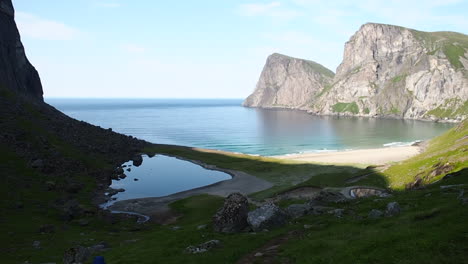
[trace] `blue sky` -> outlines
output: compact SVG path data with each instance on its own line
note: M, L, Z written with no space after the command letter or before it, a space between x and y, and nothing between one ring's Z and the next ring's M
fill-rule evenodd
M367 22L393 24L425 31L455 31L468 34L468 1L456 0L373 0L336 1L302 0L278 1L210 0L184 1L125 0L12 0L16 10L16 19L28 57L38 70L42 80L46 97L125 97L148 98L243 98L252 92L268 55L277 52L292 56L313 60L335 71L342 58L344 44L361 25Z

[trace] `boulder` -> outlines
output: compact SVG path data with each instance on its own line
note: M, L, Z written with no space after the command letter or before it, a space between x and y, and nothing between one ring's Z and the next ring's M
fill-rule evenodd
M344 216L345 210L346 209L334 209L327 212L334 215L334 216L338 218L342 218Z
M285 209L285 210L289 217L293 218L293 219L301 217L308 214L310 212L311 208L311 206L307 204L293 204L289 206Z
M252 230L256 232L264 230L282 226L286 224L288 219L288 214L280 208L274 204L269 203L260 207L255 210L248 213L247 222L251 226Z
M249 209L249 205L248 201L246 197L239 193L232 193L225 199L223 207L219 209L213 217L213 227L215 231L219 232L230 233L239 232L245 229L248 225L247 220L247 216Z
M401 210L399 205L398 202L391 202L387 204L386 212L385 215L388 216L394 216L399 215Z
M369 218L379 218L383 216L383 212L381 210L373 209L369 212L368 217Z
M81 246L76 246L65 251L63 259L63 263L65 264L69 264L84 263L90 258L91 254L91 252L89 248Z
M141 155L137 155L132 158L133 165L137 167L141 165L143 161L143 159Z

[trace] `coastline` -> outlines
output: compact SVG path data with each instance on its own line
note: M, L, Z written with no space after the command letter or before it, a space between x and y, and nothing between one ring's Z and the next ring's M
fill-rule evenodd
M202 194L207 194L225 197L234 192L239 192L246 195L267 189L273 187L272 183L243 172L234 170L219 168L213 165L209 165L202 162L183 158L176 156L168 155L197 164L207 169L221 171L231 175L231 179L221 181L208 185L160 197L151 197L123 200L117 201L105 209L123 213L135 213L145 215L162 224L170 222L175 217L172 213L168 205L172 202L192 196Z
M331 164L355 164L378 165L402 161L412 157L422 152L423 150L423 146L415 146L406 146L386 147L370 149L363 149L340 151L331 152L311 153L291 154L287 155L271 156L273 158L287 160L324 163Z

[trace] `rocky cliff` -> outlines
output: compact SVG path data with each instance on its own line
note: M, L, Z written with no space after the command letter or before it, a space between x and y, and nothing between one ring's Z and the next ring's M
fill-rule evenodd
M314 97L312 106L308 106L308 111L315 114L336 115L381 116L414 119L442 119L461 120L468 117L468 35L452 32L423 32L397 26L369 23L362 26L345 45L343 61L339 66L331 85L327 86ZM308 79L301 83L297 83L298 87L309 85ZM290 89L291 94L295 93L295 87ZM261 103L258 107L266 107ZM292 108L297 104L291 103ZM263 82L261 77L259 83Z
M275 108L273 107L306 109L311 106L318 94L326 87L330 85L334 77L334 73L321 65L312 61L298 59L275 53L269 56L262 72L254 93L247 98L243 105L250 107L258 107Z
M33 99L43 101L43 91L39 76L36 70L29 62L27 58L22 44L20 40L20 36L14 20L14 9L11 0L0 0L0 85L0 89L3 90L7 89L13 92Z

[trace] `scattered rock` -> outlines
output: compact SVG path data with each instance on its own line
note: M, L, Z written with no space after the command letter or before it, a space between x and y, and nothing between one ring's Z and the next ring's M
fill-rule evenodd
M222 244L221 243L219 240L211 240L204 243L200 244L196 246L188 246L185 250L186 253L193 254L203 253L213 248L218 247Z
M309 211L308 214L315 215L321 215L329 211L335 209L331 207L321 206L312 206Z
M381 189L372 188L368 188L360 187L359 188L355 188L350 190L350 195L355 198L362 198L374 196L385 197L389 195L390 194L386 191Z
M39 169L44 167L44 161L41 159L37 159L33 161L32 160L31 167L33 168L37 168Z
M65 251L63 259L63 263L66 264L71 264L84 263L88 260L91 255L91 252L89 248L81 246L76 246Z
M369 218L373 218L373 219L382 217L383 216L383 212L381 210L373 209L369 212L368 217Z
M342 218L344 215L345 209L335 209L330 211L329 212L329 213L334 215L334 216L338 218Z
M293 219L301 217L308 214L310 212L311 208L311 206L307 204L293 204L289 206L288 206L285 210L289 217L293 218Z
M247 221L251 227L253 231L257 232L266 229L270 229L282 226L286 224L288 219L288 215L280 208L273 204L269 203L260 207L255 210L248 213Z
M132 158L133 165L137 167L141 165L143 161L143 159L141 155L137 155Z
M304 226L304 229L308 229L312 228L312 225L304 224L303 228Z
M55 226L50 224L46 224L41 226L40 225L39 232L41 233L45 233L43 234L50 233L54 233L55 231Z
M219 209L213 217L213 228L216 232L220 232L229 233L239 232L246 228L248 224L247 219L249 209L249 205L248 201L246 197L239 193L232 193L225 199L223 207Z
M421 189L423 186L423 179L419 176L417 176L413 182L408 183L405 185L405 189L410 190Z
M109 245L105 242L100 242L100 243L89 247L77 246L69 249L65 251L63 259L63 263L66 264L71 264L86 263L86 262L94 253L104 251L108 249L109 249Z
M139 181L140 180L136 178L132 179L135 181Z
M264 254L260 252L256 252L258 253L255 253L254 257L262 257Z
M33 241L32 246L34 247L32 248L39 249L41 248L41 242L39 241Z
M131 168L129 168L125 169L129 172L131 171Z
M179 226L173 226L169 229L176 231L176 230L180 230L182 228Z
M443 174L445 174L453 170L454 166L448 163L442 165L442 164L439 163L435 165L434 166L435 169L431 172L430 177L434 177Z
M385 215L388 216L394 216L399 215L401 210L399 205L398 202L391 202L387 204L386 212Z
M454 185L446 185L440 186L440 189L448 189L457 188L465 186L465 184L458 184Z
M124 179L128 176L127 175L123 173L123 174L118 175L118 178L120 179Z
M326 202L331 202L336 203L343 202L347 200L345 196L340 192L338 191L327 190L323 189L325 190L320 191L319 195L314 200Z
M197 230L198 230L206 229L207 226L208 225L205 224L197 226Z
M85 226L89 225L90 221L87 219L80 219L79 221L78 219L78 224L81 226Z
M56 183L53 181L48 181L45 183L47 191L51 191L56 190Z

